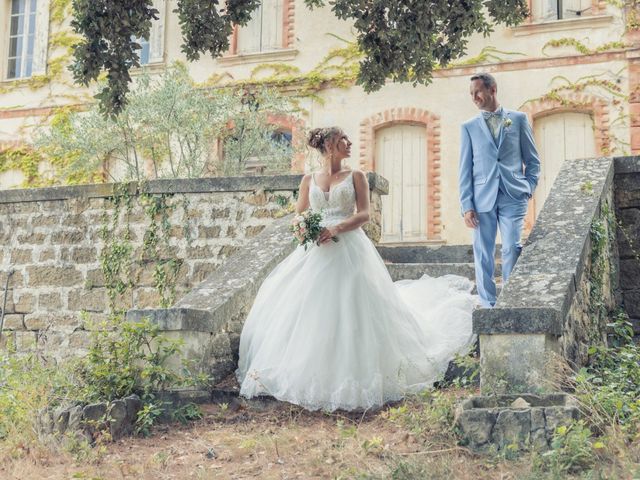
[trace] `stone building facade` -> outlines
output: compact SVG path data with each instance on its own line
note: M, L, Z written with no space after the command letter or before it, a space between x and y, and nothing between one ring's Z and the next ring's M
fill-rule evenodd
M460 123L478 113L468 96L469 76L484 71L495 75L499 84L499 98L504 107L523 110L529 115L542 159L542 179L530 207L528 229L533 223L564 160L603 155L636 154L640 149L640 42L634 13L625 4L596 0L530 0L531 18L514 28L498 26L489 37L475 36L470 40L467 57L435 72L432 85L388 84L379 91L368 95L351 81L348 73L356 60L344 57L345 41L353 38L350 24L335 18L328 7L308 11L302 0L265 0L249 26L235 29L228 53L218 59L204 58L188 65L190 75L197 81L213 86L251 79L268 83L267 76L287 84L289 89L302 89L312 74L326 74L318 92L302 98L303 125L277 120L292 136L302 135L305 128L340 124L354 142L350 165L379 173L390 180L390 195L384 200L383 243L467 244L471 236L460 220L457 186ZM68 62L69 0L36 0L33 15L35 30L31 70L16 76L10 29L12 7L28 9L29 0L1 0L0 13L0 149L30 142L30 127L43 121L59 106L90 102L92 92L74 85L63 65ZM155 0L161 14L148 39L143 39L141 57L150 72L161 72L176 60L186 60L180 49L181 38L174 0ZM6 188L22 183L21 172L0 170L0 185ZM292 160L293 171L313 169L310 161ZM300 72L281 76L275 69L284 65Z

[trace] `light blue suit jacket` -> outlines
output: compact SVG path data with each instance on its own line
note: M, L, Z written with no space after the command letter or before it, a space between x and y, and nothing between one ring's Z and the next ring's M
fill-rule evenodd
M481 114L464 123L461 130L461 148L459 170L459 189L462 214L472 209L479 213L491 211L495 203L501 180L505 192L514 199L526 201L533 193L538 182L540 171L540 163L531 128L525 113L504 109L504 118L497 141L493 138L486 121ZM510 126L505 125L506 119L510 119Z

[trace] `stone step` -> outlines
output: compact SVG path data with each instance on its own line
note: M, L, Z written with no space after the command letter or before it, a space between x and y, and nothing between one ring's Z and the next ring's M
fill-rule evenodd
M439 246L409 245L399 245L395 246L383 245L378 245L377 250L385 261L389 263L473 263L473 250L471 245L443 245ZM496 248L496 259L499 263L500 251L499 244Z
M471 280L475 280L475 271L473 263L390 263L386 265L391 276L394 281L406 279L417 279L426 274L433 277L437 277L449 274L459 275L467 278ZM501 267L498 263L496 266L496 276L501 276Z

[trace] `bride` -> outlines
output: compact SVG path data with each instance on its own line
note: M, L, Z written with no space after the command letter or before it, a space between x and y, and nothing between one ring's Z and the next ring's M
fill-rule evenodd
M350 155L351 142L340 128L312 129L308 145L319 150L325 163L321 171L305 175L300 184L296 210L299 214L309 208L322 212L324 226L318 244L306 249L299 247L271 272L260 288L241 334L237 376L243 396L267 395L314 410L356 410L376 407L429 387L442 376L454 354L466 351L473 341L471 318L476 299L471 294L472 284L468 279L452 275L436 278L425 276L418 280L393 282L378 252L360 227L369 221L369 187L364 173L342 167L342 161Z

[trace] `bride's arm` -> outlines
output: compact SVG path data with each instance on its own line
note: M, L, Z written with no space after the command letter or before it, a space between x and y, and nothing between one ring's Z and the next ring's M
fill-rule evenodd
M295 209L296 213L301 213L309 208L309 189L311 176L308 174L302 178L298 191L298 197Z
M342 222L334 226L326 228L322 231L319 237L319 242L324 243L339 234L356 229L369 222L370 217L369 186L366 176L363 172L357 170L353 172L353 179L356 196L356 213Z

